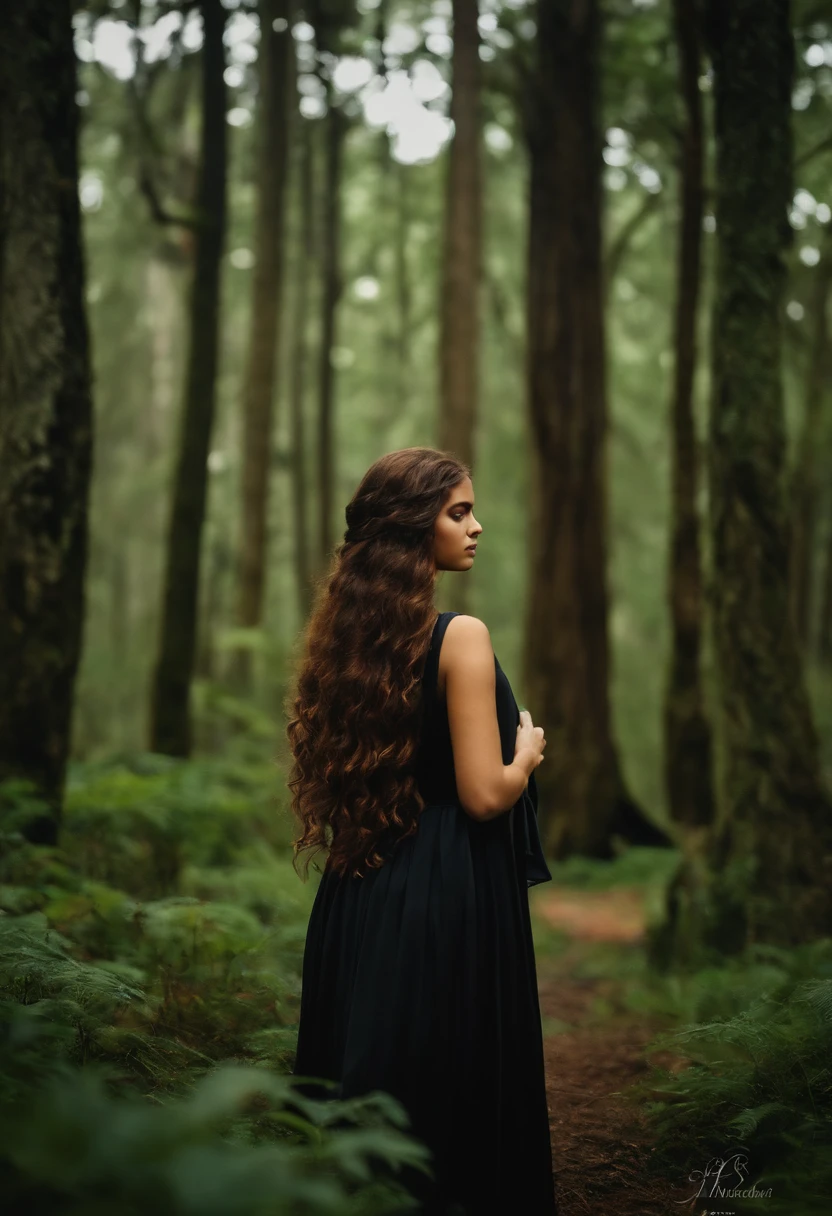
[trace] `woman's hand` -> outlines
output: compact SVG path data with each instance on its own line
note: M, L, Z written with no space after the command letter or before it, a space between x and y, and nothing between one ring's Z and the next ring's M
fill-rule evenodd
M539 765L543 758L543 750L546 744L543 728L534 726L529 711L520 709L520 723L518 724L515 748L515 757L521 749L531 750L535 755L535 768Z

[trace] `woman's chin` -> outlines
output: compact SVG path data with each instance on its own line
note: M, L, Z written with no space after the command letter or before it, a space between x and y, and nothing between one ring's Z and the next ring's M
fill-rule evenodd
M437 567L440 572L466 572L470 570L474 564L475 560L475 555L466 553L460 558L452 558Z

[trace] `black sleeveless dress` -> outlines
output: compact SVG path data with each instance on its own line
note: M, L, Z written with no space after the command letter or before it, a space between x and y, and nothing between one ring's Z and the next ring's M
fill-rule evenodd
M425 805L416 833L402 842L381 868L357 879L323 872L310 915L303 964L301 1006L294 1075L340 1081L337 1095L346 1098L382 1089L398 1098L411 1118L411 1131L432 1149L435 1183L408 1169L405 1182L431 1216L552 1216L556 1213L544 1071L541 1024L527 887L551 879L538 836L536 779L509 812L482 823L473 819L459 806L446 708L437 691L439 649L453 612L444 612L435 625L423 676L424 719L416 770ZM520 710L495 654L497 711L504 764L513 760Z

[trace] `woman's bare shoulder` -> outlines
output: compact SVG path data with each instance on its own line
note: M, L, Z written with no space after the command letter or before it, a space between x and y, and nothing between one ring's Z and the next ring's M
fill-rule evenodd
M480 669L493 662L493 653L490 633L485 623L477 617L465 614L459 614L451 618L447 625L439 657L438 682L440 693L444 694L447 674L451 670L462 674L473 669Z
M490 633L486 624L480 619L474 616L466 614L457 614L448 622L445 635L451 642L452 649L456 652L468 649L481 650L487 645L490 649L491 643Z

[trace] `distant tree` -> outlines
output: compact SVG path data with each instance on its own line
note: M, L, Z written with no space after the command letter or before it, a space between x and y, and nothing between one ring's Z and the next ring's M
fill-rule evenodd
M268 509L275 391L277 378L284 251L283 219L288 157L290 60L292 37L289 25L291 0L259 0L260 29L257 104L256 207L254 253L248 347L242 392L242 421L243 433L237 583L236 624L243 628L256 628L262 620L268 553ZM232 653L232 671L236 686L245 689L251 678L251 650L243 646Z
M336 382L334 358L339 305L343 290L342 261L342 226L343 152L349 121L337 99L332 77L333 65L340 48L344 30L356 17L356 10L349 0L310 0L306 14L315 31L319 75L324 87L325 112L323 140L322 209L319 239L321 252L320 335L318 378L318 421L316 443L316 496L319 512L315 575L324 570L329 562L334 541L333 526L333 499L336 475L334 457L335 401Z
M608 631L606 446L607 424L601 218L601 146L598 116L600 16L598 0L540 0L537 10L537 60L528 123L530 150L530 217L528 259L528 394L533 444L533 512L530 524L530 574L527 593L525 683L533 715L547 731L547 759L538 778L542 807L550 808L544 826L546 846L553 857L575 853L610 856L614 836L647 843L666 842L666 837L645 818L627 791L612 731L609 694L610 661Z
M666 793L670 814L681 826L694 827L712 822L714 810L710 729L705 710L700 667L703 603L699 516L697 506L699 471L698 446L693 408L697 348L696 335L700 290L704 184L704 121L699 81L701 73L700 0L673 0L673 14L679 63L679 76L685 116L680 151L680 180L681 210L674 329L674 371L671 416L671 537L668 574L668 592L672 631L671 654L665 691L663 755Z
M407 403L411 391L412 359L413 292L408 253L408 240L411 217L411 202L409 194L409 167L397 163L394 167L396 182L395 208L396 212L395 243L396 298L397 338L396 347L396 363L398 375L398 395L403 404Z
M447 153L440 303L440 400L438 436L441 447L450 449L468 465L474 464L474 432L477 408L479 343L479 293L481 258L481 146L482 130L478 18L478 0L453 0L452 98L449 112L455 129Z
M315 264L315 226L314 153L312 123L301 115L296 105L294 120L295 141L297 154L298 204L296 211L298 230L293 242L296 252L294 275L295 289L289 336L291 368L290 399L290 431L295 581L297 590L300 621L305 621L312 605L312 567L310 550L309 491L307 471L306 391L308 364L309 281Z
M367 275L377 280L381 291L390 291L391 307L382 309L377 329L378 353L374 360L376 366L375 383L379 400L396 403L397 412L407 410L410 387L407 365L407 344L401 312L402 294L402 271L405 267L406 224L402 204L402 167L393 156L394 136L390 129L384 127L374 135L372 142L377 150L375 196L379 225L373 232L362 259ZM374 47L373 64L379 80L389 85L389 67L385 47L389 34L391 7L389 0L379 0L375 13L372 43ZM392 275L387 264L389 258L393 261Z
M219 344L220 276L225 233L227 139L224 34L227 12L220 0L201 0L203 27L201 102L202 120L199 179L196 204L194 266L189 305L188 350L182 414L165 559L162 614L150 706L150 748L156 752L186 757L191 749L190 690L195 658L201 545L207 498L207 465L214 420Z
M455 130L448 150L440 289L438 445L474 468L476 423L478 411L478 378L480 322L479 300L482 254L482 186L481 153L482 125L478 17L478 0L453 0L452 100L449 113ZM467 611L471 583L467 580L456 580L443 599L459 611Z
M333 359L337 330L337 311L343 288L341 261L342 226L341 205L343 161L343 148L348 121L335 99L333 84L328 73L325 77L326 110L324 140L323 202L321 245L322 292L321 297L321 340L319 356L317 457L317 495L319 510L319 527L317 565L319 570L325 569L330 557L334 539L333 529L334 453L335 370Z
M19 0L0 9L0 779L21 778L33 782L49 810L26 829L34 841L54 844L61 810L70 740L74 688L83 638L88 538L88 502L93 444L89 348L85 303L85 274L79 206L77 81L70 0Z
M788 0L712 0L708 26L715 80L717 266L712 334L712 391L709 432L709 518L713 559L713 628L718 677L719 815L711 859L714 875L704 936L722 949L737 949L754 940L792 945L828 933L832 924L832 808L820 781L817 738L805 689L788 596L788 526L784 488L784 416L781 365L783 301L792 191L791 106L794 52Z

